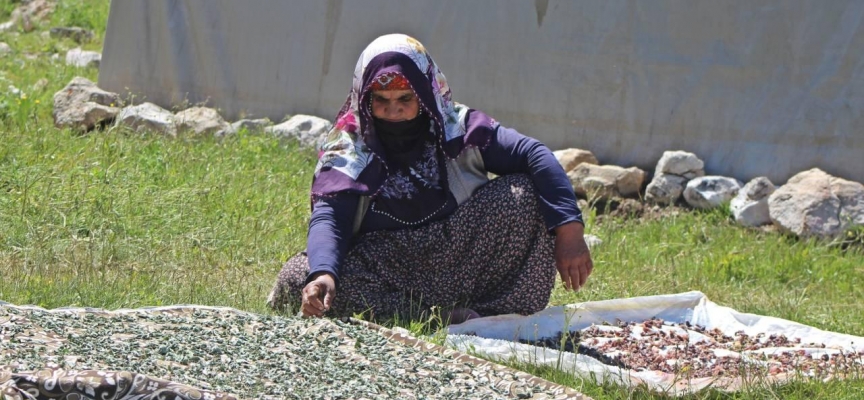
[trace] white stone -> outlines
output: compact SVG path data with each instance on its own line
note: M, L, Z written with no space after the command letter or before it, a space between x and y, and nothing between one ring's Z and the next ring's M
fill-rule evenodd
M244 129L249 132L256 132L264 130L267 127L272 125L272 121L267 118L263 118L259 119L242 119L230 124L226 129L216 133L216 136L223 136L236 134Z
M44 0L31 0L29 1L21 1L19 6L13 10L8 21L0 24L0 33L12 29L20 23L21 29L27 32L31 31L34 27L31 19L41 20L46 18L54 9L54 1Z
M704 176L704 162L693 153L682 151L665 151L658 162L655 171L655 175L670 174L681 176L689 179Z
M120 110L117 106L121 102L118 94L102 90L94 83L83 77L74 77L67 86L54 94L53 99L54 104L53 115L55 126L59 128L71 128L84 131L90 130L100 124L107 122L116 117Z
M660 174L655 176L646 188L646 200L659 205L673 205L679 200L684 190L685 185L688 179L682 176L667 174Z
M177 113L174 118L177 128L178 133L190 132L199 135L214 134L228 128L228 124L215 109L206 107L193 107Z
M598 237L594 235L586 234L585 236L584 234L584 239L589 249L593 249L601 245L602 245L603 241Z
M766 177L757 177L746 184L732 200L730 203L730 207L736 222L743 226L753 227L770 224L771 222L768 204L768 198L776 189L775 185Z
M66 55L66 64L78 67L91 67L98 68L101 62L101 54L93 51L86 51L76 47L75 49L69 50Z
M33 91L39 92L46 88L50 82L49 81L49 80L45 78L41 78L38 80L31 86Z
M817 168L815 168L795 175L784 185L771 194L768 201L770 217L774 224L784 231L802 237L836 237L852 226L864 226L864 185L832 176Z
M147 102L139 105L127 107L122 109L117 117L117 125L126 126L136 131L151 131L174 137L177 134L174 116L171 112L151 103Z
M685 201L694 208L707 209L718 207L723 204L732 200L737 194L742 186L741 182L733 178L718 176L705 176L698 177L687 182L683 194Z
M635 167L626 168L612 165L598 165L583 163L567 173L576 194L593 199L603 199L637 197L645 178L645 171Z
M568 172L572 170L581 163L598 164L598 160L593 153L587 150L573 148L554 151L553 154L561 165L565 172Z
M0 42L0 56L4 56L9 54L12 52L12 48L6 43L4 42Z
M294 116L287 121L278 125L265 128L264 131L281 138L296 138L303 146L319 148L324 137L332 128L332 124L328 121L318 117L300 114Z

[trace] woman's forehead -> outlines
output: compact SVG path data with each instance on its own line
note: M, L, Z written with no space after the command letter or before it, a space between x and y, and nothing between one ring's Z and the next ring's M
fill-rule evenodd
M373 90L372 93L373 96L389 99L398 98L407 95L413 95L413 91L409 89L402 90Z

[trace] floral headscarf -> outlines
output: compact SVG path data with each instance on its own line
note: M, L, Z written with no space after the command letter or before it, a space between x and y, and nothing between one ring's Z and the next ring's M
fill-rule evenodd
M403 76L411 85L422 109L430 118L430 130L443 154L451 159L457 157L466 146L482 147L488 144L497 127L497 122L482 113L452 101L450 89L444 76L420 42L404 34L390 34L375 39L362 53L355 67L352 88L346 101L337 116L334 125L321 147L312 187L312 198L328 196L344 191L364 195L375 196L388 174L383 148L374 131L370 101L371 87L378 77L386 74Z

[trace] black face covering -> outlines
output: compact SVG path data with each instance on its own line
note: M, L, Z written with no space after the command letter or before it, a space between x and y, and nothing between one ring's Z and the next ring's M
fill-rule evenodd
M385 148L390 151L399 152L407 151L415 147L425 139L429 133L429 118L425 113L421 112L418 116L410 120L395 122L386 121L377 118L373 118L375 131Z

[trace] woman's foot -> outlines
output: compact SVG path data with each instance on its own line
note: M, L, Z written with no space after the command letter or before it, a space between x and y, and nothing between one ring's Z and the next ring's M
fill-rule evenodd
M456 308L448 312L442 312L441 318L445 325L450 325L459 324L464 322L470 319L480 318L482 316L475 311L468 308Z

